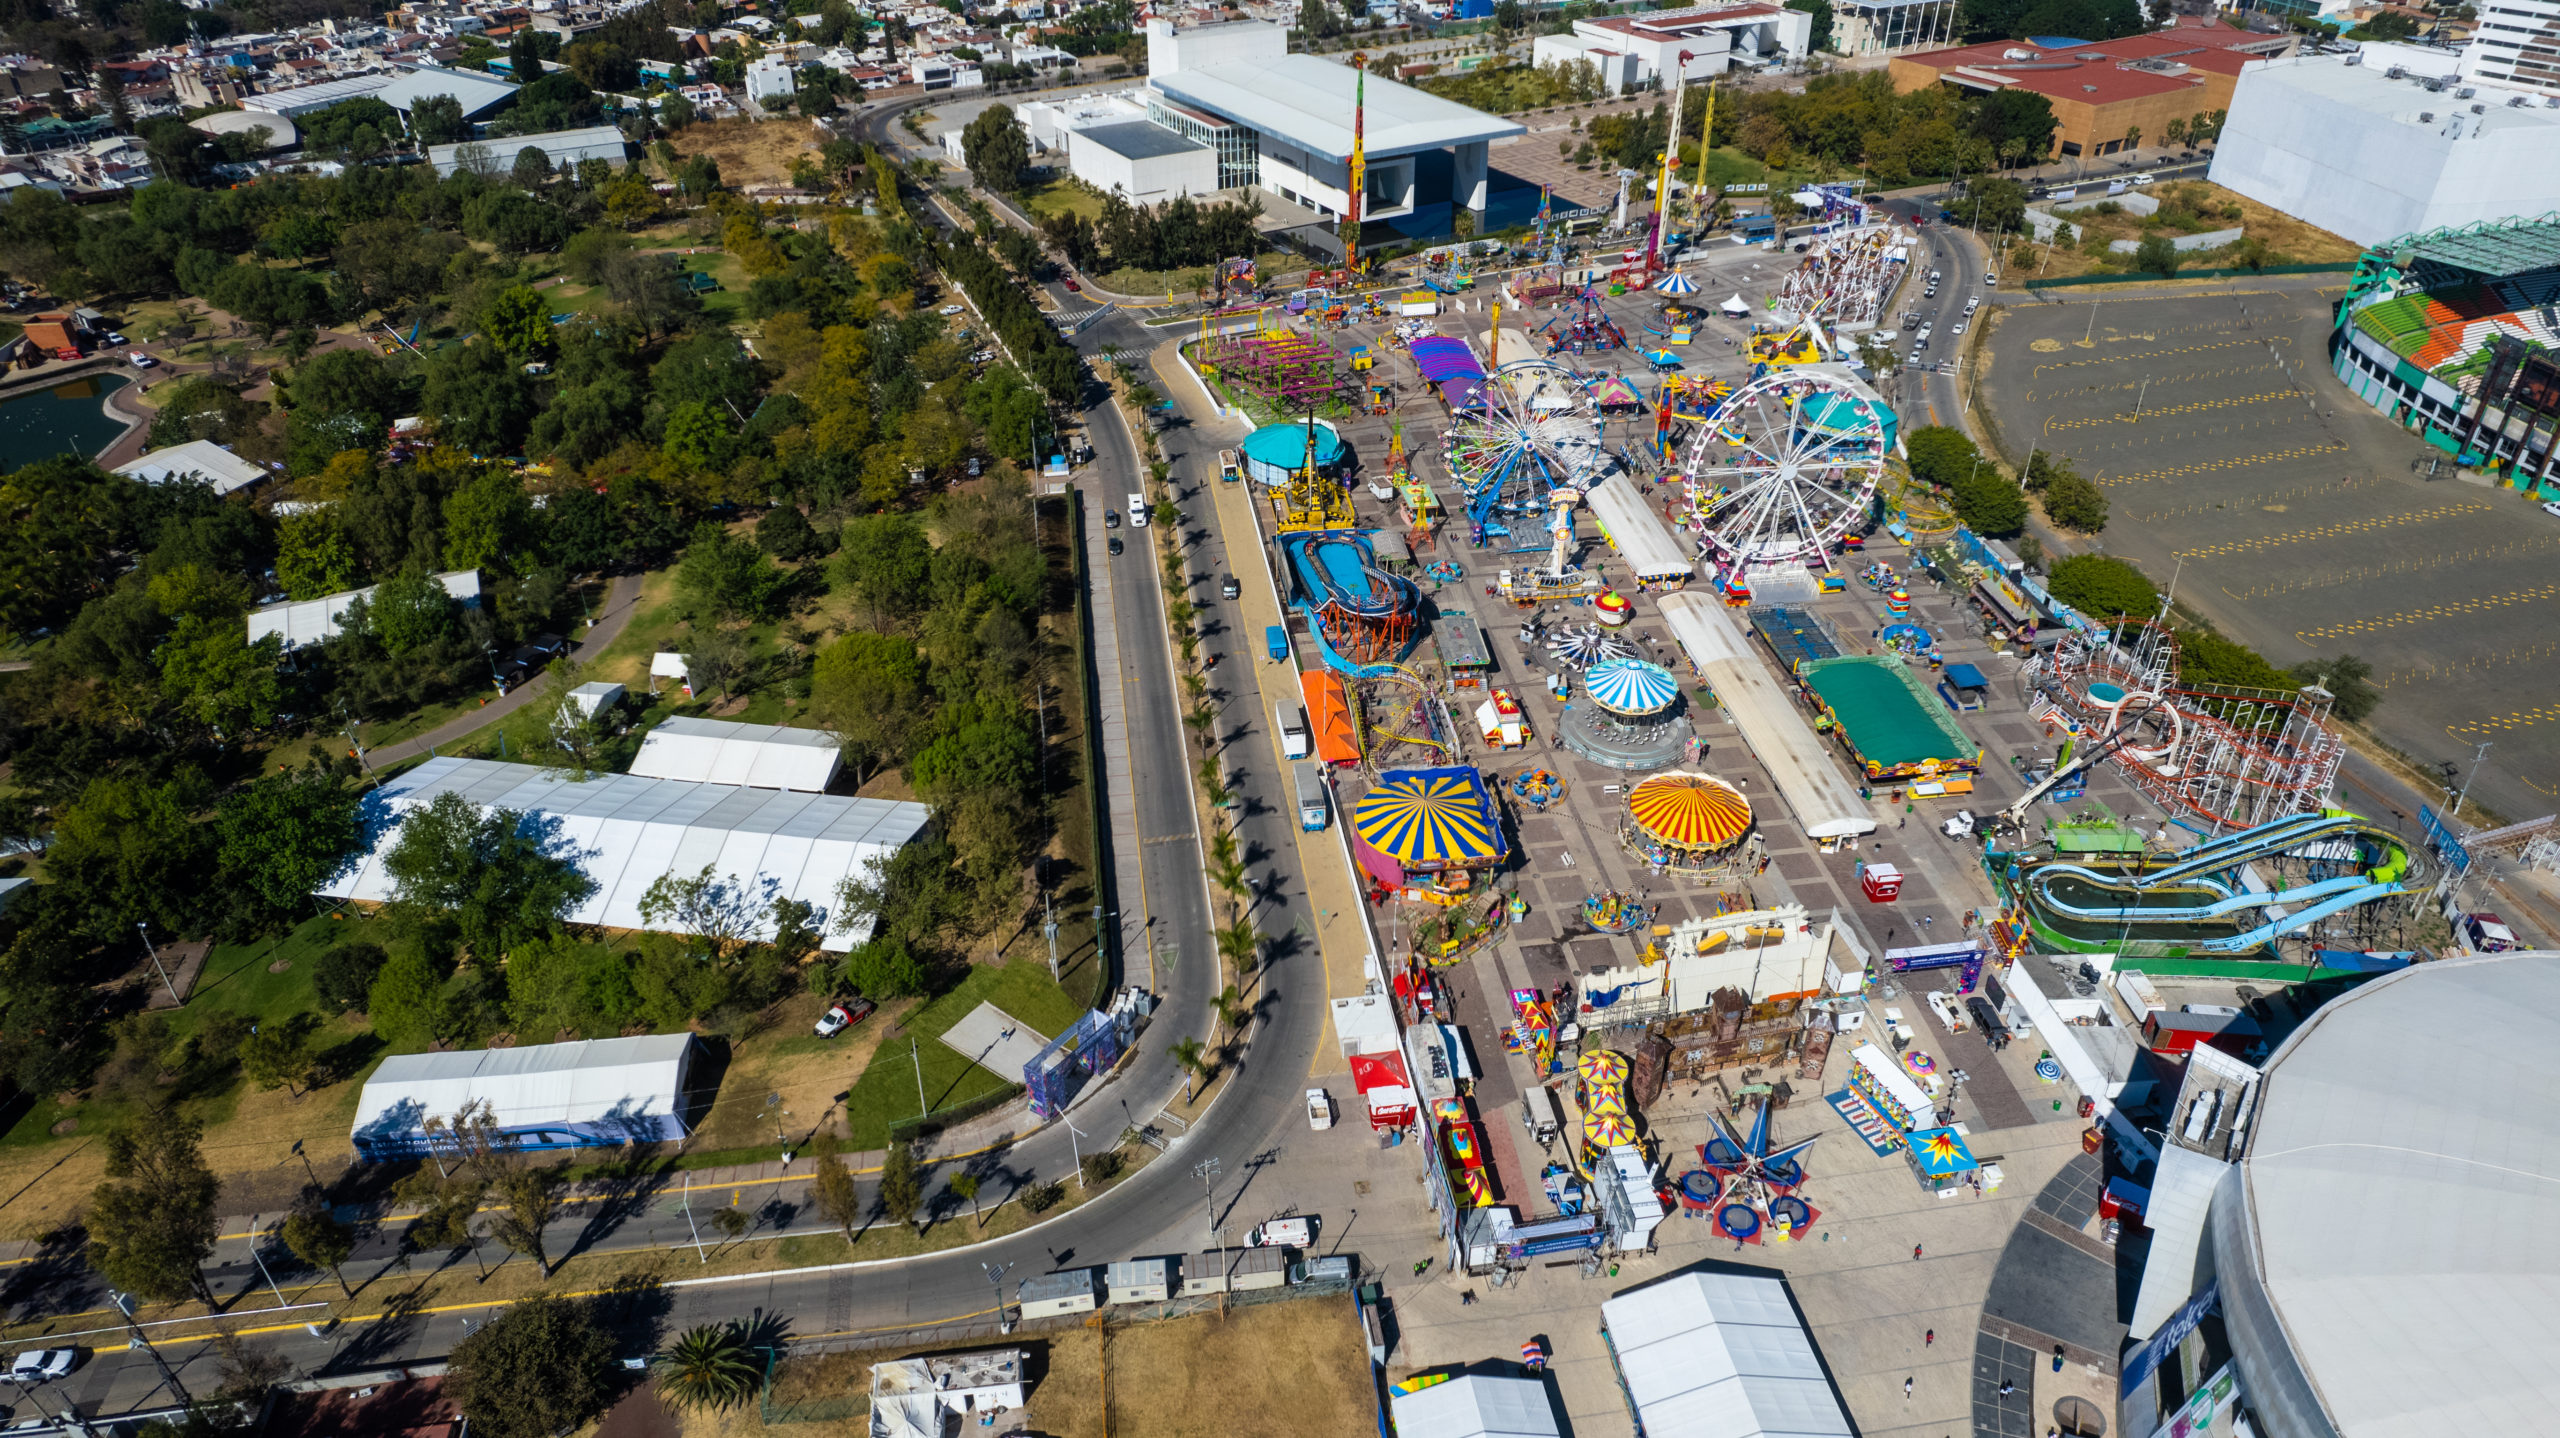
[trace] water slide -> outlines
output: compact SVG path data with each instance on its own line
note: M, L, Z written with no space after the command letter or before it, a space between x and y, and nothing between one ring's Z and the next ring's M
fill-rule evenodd
M1295 607L1309 615L1308 637L1316 645L1327 667L1352 677L1373 678L1394 674L1399 666L1392 663L1362 664L1335 650L1324 633L1325 610L1349 613L1360 621L1382 621L1400 612L1411 613L1419 609L1419 592L1410 582L1377 567L1366 535L1348 530L1283 534L1281 543L1296 581Z
M2101 939L2110 935L2190 943L2201 953L2245 953L2344 910L2405 892L2410 856L2396 836L2351 813L2333 811L2289 817L2186 850L2167 865L2137 874L2113 873L2074 864L2049 864L2035 870L2026 882L2027 896L2048 925L2075 938ZM2279 892L2252 889L2236 879L2216 878L2255 861L2325 841L2352 844L2359 860L2378 854L2381 862L2358 871ZM2265 922L2247 926L2253 913L2265 913Z

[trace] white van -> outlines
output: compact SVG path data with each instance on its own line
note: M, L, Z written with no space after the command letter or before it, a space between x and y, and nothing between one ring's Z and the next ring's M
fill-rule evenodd
M1308 727L1302 706L1283 699L1275 705L1275 720L1284 758L1294 760L1306 758L1311 751Z
M2157 176L2151 173L2145 172L2132 176L2129 183L2136 187L2148 186L2157 183Z
M1255 1227L1248 1236L1249 1245L1257 1247L1283 1247L1303 1250L1312 1246L1315 1235L1315 1221L1311 1216L1270 1220Z
M1131 527L1136 528L1146 527L1148 520L1147 507L1143 493L1130 493L1127 498L1127 511Z

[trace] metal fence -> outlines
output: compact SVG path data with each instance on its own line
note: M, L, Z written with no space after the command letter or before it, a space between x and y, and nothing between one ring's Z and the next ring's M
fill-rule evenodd
M766 1425L854 1420L868 1414L868 1392L821 1395L777 1401L773 1393L776 1374L789 1361L845 1353L998 1344L1069 1332L1097 1324L1114 1327L1222 1312L1226 1309L1350 1294L1355 1284L1347 1279L1313 1279L1282 1287L1179 1298L1158 1303L1105 1307L1091 1313L1015 1322L1009 1329L986 1317L947 1324L794 1343L766 1349L764 1380L759 1392L759 1415Z
M2184 269L2171 276L2148 272L2136 272L2028 279L2024 282L2029 291L2102 284L2140 283L2174 279L2181 280L2351 272L2357 267L2353 262L2281 266Z

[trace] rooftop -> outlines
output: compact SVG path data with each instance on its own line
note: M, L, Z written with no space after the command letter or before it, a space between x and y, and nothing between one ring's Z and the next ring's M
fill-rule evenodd
M2560 1371L2549 1359L2560 1332L2549 1296L2560 1289L2560 1066L2552 1063L2549 1017L2560 1008L2560 954L2526 952L2416 964L2326 1004L2267 1063L2243 1180L2260 1277L2294 1352L2339 1431L2365 1438L2524 1430L2545 1425L2560 1400ZM2423 1056L2424 1062L2393 1062L2380 1055Z
M1591 26L1647 39L1669 40L1724 26L1757 22L1786 13L1782 6L1749 0L1749 3L1704 6L1626 16L1601 17L1582 22Z
M461 103L465 120L475 118L499 106L512 97L517 87L512 83L474 72L422 67L411 71L380 90L375 97L405 115L417 102L431 97L451 95Z
M499 171L507 171L524 148L542 150L555 169L573 167L584 159L600 158L617 164L626 158L626 144L622 133L615 126L603 125L523 136L512 136L431 146L427 157L439 176L449 176L466 163L465 151L476 146Z
M1349 159L1357 71L1313 56L1292 53L1275 61L1213 66L1151 78L1150 85L1167 96L1340 162ZM1365 87L1366 152L1371 161L1421 151L1524 135L1525 126L1424 92L1390 79L1370 74Z
M1126 159L1141 160L1195 151L1206 152L1207 147L1156 124L1141 120L1090 127L1077 132L1084 138Z
M210 484L217 495L226 495L267 478L267 471L257 463L239 457L211 440L197 440L153 450L116 468L116 473L156 484L178 480L199 479Z

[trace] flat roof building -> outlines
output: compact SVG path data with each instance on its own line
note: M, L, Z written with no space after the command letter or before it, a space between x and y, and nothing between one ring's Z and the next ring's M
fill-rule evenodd
M454 1140L436 1138L430 1124L447 1127L466 1110L485 1104L496 1132L525 1150L551 1150L682 1139L689 1131L686 1079L697 1047L691 1035L682 1033L456 1052L396 1055L383 1061L363 1086L352 1136L360 1158L377 1161L455 1149Z
M407 117L418 102L431 97L450 96L460 102L463 120L470 123L485 119L514 99L517 85L478 72L422 67L411 70L380 90L375 97Z
M510 173L517 156L528 147L543 153L554 171L570 170L586 159L602 159L617 170L626 163L627 149L623 134L614 126L604 125L524 136L514 136L430 146L427 156L439 177L449 176L480 158L498 174Z
M177 482L202 482L210 485L217 496L226 496L264 480L269 474L263 466L239 456L210 440L195 440L154 450L115 468L116 473L154 484Z
M870 937L872 917L841 912L840 887L917 837L931 814L923 804L614 774L577 778L564 771L499 761L447 757L431 759L384 782L364 797L366 849L318 892L324 897L382 903L398 891L383 862L407 813L451 792L482 812L512 811L593 881L593 890L565 916L572 923L636 930L666 929L642 913L642 900L657 878L690 876L708 868L744 910L747 936L768 942L777 931L770 900L786 897L811 906L824 949L843 952Z
M818 730L776 725L759 725L679 715L665 720L645 736L629 770L633 776L823 793L841 765L841 748L835 736Z
M1183 195L1208 196L1218 190L1217 156L1210 146L1148 121L1136 120L1067 131L1064 136L1072 173L1137 205L1151 205Z
M1888 68L1896 90L1905 93L1941 82L1972 95L2013 88L2045 96L2057 117L2052 154L2065 157L2113 155L2133 145L2135 133L2158 142L2172 120L2183 122L2231 108L2235 83L2243 68L2253 60L2291 52L2300 38L2294 34L2265 35L2231 29L2208 17L2199 23L2102 42L2000 41L1901 55Z
M377 95L401 77L397 70L385 70L377 73L358 75L242 96L237 103L242 110L264 112L292 120L348 100Z

